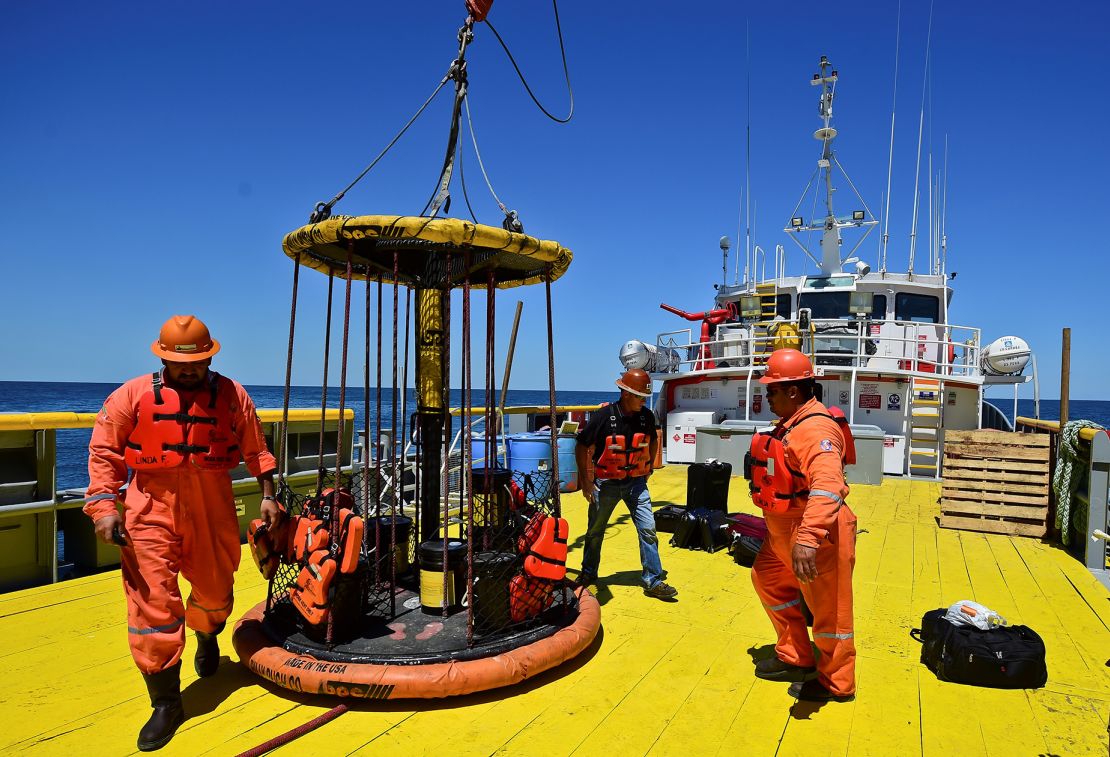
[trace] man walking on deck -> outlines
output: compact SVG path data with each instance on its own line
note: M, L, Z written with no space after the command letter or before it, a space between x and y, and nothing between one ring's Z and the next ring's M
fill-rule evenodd
M809 358L795 349L780 349L771 355L760 383L765 386L770 410L782 419L774 431L755 435L750 459L752 499L765 510L768 535L752 566L753 585L777 633L776 657L757 662L755 675L766 680L792 682L790 695L806 701L851 701L855 693L852 587L852 575L855 559L856 517L845 502L849 490L844 477L844 460L854 458L850 432L840 410L830 411L814 397L814 374ZM821 653L816 663L801 606L803 597L813 616L813 642Z
M647 482L652 473L658 446L654 414L644 407L645 399L651 395L651 379L644 370L634 369L625 372L615 383L621 390L620 401L594 412L590 420L578 434L575 452L580 487L589 504L587 531L585 535L583 561L578 584L587 586L597 580L605 529L616 503L623 500L628 507L637 530L642 568L641 578L646 596L667 600L677 597L677 590L662 580L667 576L661 565L655 521Z
M217 638L233 608L233 578L242 554L230 473L243 459L262 489L261 518L269 525L277 525L283 515L274 496L273 475L277 463L267 447L253 403L241 384L208 370L211 360L221 347L198 318L176 315L166 322L151 349L163 362L162 370L130 380L112 393L97 416L89 448L90 481L84 511L93 519L98 539L121 547L122 573L128 608L128 633L132 655L147 685L153 713L138 735L138 748L146 752L166 745L185 718L180 693L180 672L186 626L196 631L197 645L194 666L199 677L215 674L220 658ZM191 595L183 602L178 584L179 570L191 584Z

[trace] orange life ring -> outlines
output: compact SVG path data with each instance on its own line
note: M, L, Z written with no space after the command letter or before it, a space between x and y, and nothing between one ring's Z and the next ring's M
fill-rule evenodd
M293 653L275 645L262 628L265 601L248 610L235 626L233 644L241 662L257 675L291 691L334 696L375 699L438 698L468 694L514 684L557 666L581 653L594 639L600 627L600 604L585 588L578 588L579 615L572 624L558 630L552 635L512 650L485 658L413 665L367 664L321 661L307 655Z

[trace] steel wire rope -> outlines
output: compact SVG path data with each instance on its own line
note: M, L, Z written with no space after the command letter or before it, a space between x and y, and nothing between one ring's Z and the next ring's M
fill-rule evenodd
M448 593L449 561L449 522L450 494L449 480L450 460L450 352L449 348L450 336L450 283L451 253L446 253L443 271L441 302L442 325L440 346L443 359L441 370L441 429L442 461L439 473L441 477L440 485L443 510L441 525L442 557L443 572L442 583L441 613L444 618L448 617L449 597Z
M330 216L330 211L361 179L365 177L388 152L419 117L433 100L446 83L451 80L450 69L431 94L404 126L387 145L359 175L327 203L318 203L310 219L311 223L324 220Z
M381 439L382 400L381 395L382 373L382 346L383 282L380 272L376 279L376 362L375 395L375 481L377 492L375 518L375 560L381 557L382 544L381 523L383 470L384 466ZM391 618L394 614L395 608L395 579L394 570L390 568L389 579Z
M399 251L393 250L393 284L392 355L390 448L393 500L390 512L390 617L396 617L396 592L397 574L396 567L397 535L396 531L398 510L400 500L401 471L398 466L397 441L398 441L397 424L398 340L399 262Z
M472 409L471 341L470 302L471 286L469 273L470 265L470 254L469 250L464 253L464 269L466 274L463 280L462 307L462 362L461 371L462 395L461 399L462 411L462 422L460 427L463 439L461 462L464 474L467 508L466 517L467 565L467 585L470 598L468 605L467 630L466 638L468 647L473 647L474 623L474 598L473 594L474 578L474 503L471 429ZM486 519L482 522L488 529L490 521Z
M363 436L364 440L362 456L363 460L362 515L364 519L363 550L364 554L371 554L369 546L371 529L365 527L369 514L370 459L371 453L370 419L369 414L370 404L369 393L370 365L371 281L369 275L364 279L365 287L364 352L364 367L363 376L364 380L363 405ZM378 571L377 552L375 548L373 568L369 571L371 580L375 586L378 582ZM376 498L380 504L380 487L375 475ZM375 517L375 534L380 527Z
M563 119L552 114L539 102L521 71L508 47L500 35L487 18L483 21L489 28L503 48L528 94L539 109L549 118L558 123L567 123L572 119L574 112L574 101L573 90L570 80L568 67L556 0L553 0L554 14L565 78L567 84L570 102L568 115Z
M278 464L279 480L279 487L283 489L286 484L288 449L288 421L291 385L291 372L293 356L296 314L296 308L298 296L299 276L301 254L299 251L294 258L294 264L291 299L289 334L287 344L287 354L285 380L283 395L282 430Z
M458 33L459 51L448 72L447 78L454 80L456 84L447 144L443 164L436 182L436 188L421 212L421 216L428 215L430 210L429 220L438 216L440 207L444 206L444 213L449 212L450 202L449 188L452 176L460 129L461 111L461 103L466 94L468 83L465 55L467 46L473 39L473 19L469 17Z
M459 180L462 190L466 206L474 223L477 224L478 222L476 215L470 202L465 179L464 170L463 151L458 151ZM459 138L459 142L462 143L462 135L460 131Z
M553 516L557 519L561 518L561 480L559 466L558 436L556 426L556 404L553 320L551 297L551 264L546 264L544 277L546 301L547 336L549 380L550 428L552 458L552 479L550 485L553 507ZM561 593L564 607L568 604L567 589L564 582ZM558 520L554 529L558 534Z
M325 427L330 345L330 334L332 314L334 272L329 264L328 271L328 286L327 307L325 323L325 331L323 373L321 396L321 419L319 435L317 477L317 484L316 491L317 497L323 490Z
M349 340L350 312L352 277L352 260L354 241L348 247L345 271L345 295L341 355L337 434L337 443L332 505L327 507L329 514L329 530L331 541L331 556L338 560L342 536L339 532L340 517L337 496L342 484L341 472L343 465L343 436L345 429L344 417L346 393L346 374ZM334 639L334 605L327 608L327 621L325 642L330 645Z
M469 95L464 100L464 107L466 114L468 130L479 167L486 185L499 208L505 214L508 223L515 222L518 228L509 230L523 231L515 211L511 211L500 199L493 187L486 170L481 156L473 126L469 103ZM462 179L462 164L460 159L460 179ZM463 185L465 198L466 194L464 181Z

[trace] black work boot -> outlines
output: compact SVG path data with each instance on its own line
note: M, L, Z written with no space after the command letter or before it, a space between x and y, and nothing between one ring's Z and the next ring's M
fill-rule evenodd
M202 678L214 675L217 671L220 660L220 654L217 637L218 632L208 633L196 631L197 648L194 660L194 668L198 676Z
M817 672L815 667L806 667L789 664L776 657L772 657L758 661L755 665L755 676L765 680L787 682L804 682L816 678Z
M173 666L154 674L144 674L144 678L149 694L153 711L149 719L140 731L137 742L139 751L151 751L159 749L171 740L177 728L184 722L185 718L180 691L180 661Z

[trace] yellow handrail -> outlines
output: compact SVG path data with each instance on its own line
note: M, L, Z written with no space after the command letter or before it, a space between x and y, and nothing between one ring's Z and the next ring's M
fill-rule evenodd
M503 412L507 415L550 412L550 405L542 406L518 406L506 407ZM593 412L604 406L599 404L597 405L556 405L556 412ZM488 410L483 407L475 407L470 410L470 415L484 415ZM463 414L461 408L452 408L449 413L454 416L459 416ZM492 411L497 412L496 407Z
M1051 433L1060 433L1059 421L1034 419L1026 417L1018 416L1016 419L1016 425L1023 425L1043 431ZM1079 433L1081 439L1088 442L1092 441L1096 435L1100 432L1098 429L1086 428L1082 428Z
M0 413L0 431L15 431L90 428L94 425L97 413L55 412L40 412L36 413ZM319 409L289 409L289 421L319 421L321 415ZM258 416L262 422L281 422L283 410L279 409L258 409ZM325 414L325 420L338 420L338 409L328 409ZM344 415L345 420L353 420L355 414L351 408L345 408Z

